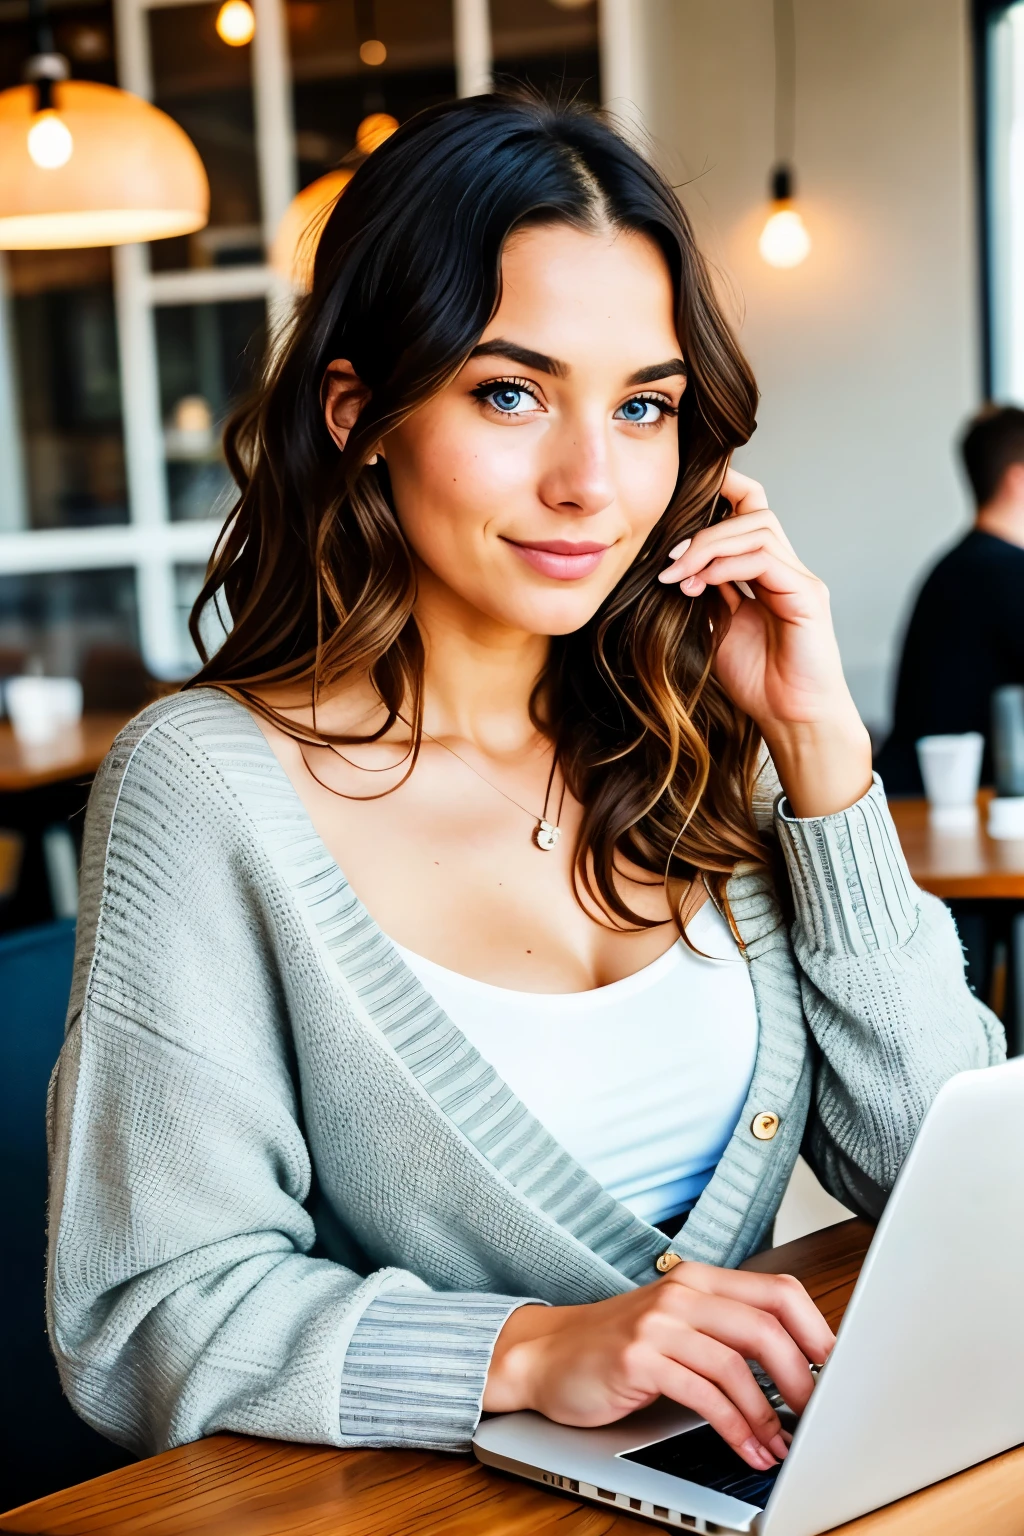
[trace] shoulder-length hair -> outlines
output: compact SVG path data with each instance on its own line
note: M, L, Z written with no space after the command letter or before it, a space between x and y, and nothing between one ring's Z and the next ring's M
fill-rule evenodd
M380 438L456 377L499 304L503 247L524 225L561 222L583 229L620 228L650 237L664 254L674 287L676 322L689 376L678 419L680 470L670 503L634 562L587 625L554 640L531 704L535 725L553 738L568 788L585 808L575 857L575 880L619 926L647 926L616 889L616 853L658 878L704 879L719 898L737 861L770 859L750 809L761 739L751 721L736 710L715 679L711 665L729 616L713 590L689 600L655 580L674 544L715 518L727 458L755 429L755 381L718 303L686 216L668 182L604 119L590 110L497 93L437 107L412 118L363 163L330 212L316 249L313 283L260 388L226 427L226 457L241 493L213 556L189 625L204 664L191 683L224 689L299 738L341 745L345 739L295 727L258 696L269 685L302 685L314 705L350 677L368 675L387 713L376 740L401 717L412 727L411 772L422 731L423 644L414 614L416 571L392 498L386 465L367 462ZM341 453L327 432L321 400L325 369L334 358L348 358L372 395ZM213 656L204 649L199 618L211 599L227 606L230 631Z

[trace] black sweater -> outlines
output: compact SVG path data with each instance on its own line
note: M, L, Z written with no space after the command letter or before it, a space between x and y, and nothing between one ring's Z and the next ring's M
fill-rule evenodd
M923 735L980 731L987 738L981 781L992 782L990 705L993 690L1002 685L1024 683L1024 549L975 528L936 565L923 586L908 627L899 670L892 732L875 762L889 793L921 793L922 787L914 742Z

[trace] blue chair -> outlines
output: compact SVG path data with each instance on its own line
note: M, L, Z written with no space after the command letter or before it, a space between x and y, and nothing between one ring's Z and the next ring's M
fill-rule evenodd
M130 1455L101 1437L76 1416L63 1395L46 1337L44 1303L47 1174L46 1170L45 1105L48 1080L61 1046L71 981L75 924L66 920L0 937L0 1166L7 1175L3 1213L3 1256L0 1271L0 1511L129 1463Z

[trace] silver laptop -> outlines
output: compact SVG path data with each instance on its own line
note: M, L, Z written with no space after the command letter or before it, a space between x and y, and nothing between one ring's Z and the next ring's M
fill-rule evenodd
M824 1367L784 1464L767 1475L751 1470L700 1417L664 1399L608 1427L588 1430L560 1426L530 1411L484 1419L473 1441L481 1462L588 1499L638 1513L670 1527L707 1533L756 1532L763 1536L814 1536L1024 1441L1024 1062L1023 1057L1000 1067L960 1074L944 1085L927 1113L878 1226L830 1358Z

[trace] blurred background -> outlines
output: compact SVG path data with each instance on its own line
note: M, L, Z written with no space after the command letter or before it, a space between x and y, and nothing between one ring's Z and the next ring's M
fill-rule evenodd
M1024 0L386 0L19 0L0 0L0 684L7 703L22 699L19 734L0 719L0 1151L11 1191L5 1283L2 1509L128 1459L76 1420L60 1396L40 1314L46 1162L42 1125L46 1080L62 1040L77 908L77 856L90 777L125 719L196 666L186 620L232 494L218 439L226 416L260 372L267 345L291 300L295 234L315 207L408 116L432 104L515 80L610 107L680 188L763 391L757 433L738 463L764 483L803 560L827 582L852 691L877 741L889 728L896 662L914 593L938 554L966 533L973 512L953 447L962 422L985 400L1024 403ZM149 157L154 183L175 163L193 191L179 234L142 243L24 242L4 234L14 194L7 170L24 151L59 176L71 153L66 128L39 120L66 65L74 82L125 89L152 103L184 132ZM972 898L960 933L978 932L971 981L1024 1038L1024 842L940 844L920 804L897 824L916 877L945 899ZM845 1216L801 1163L775 1232L779 1241ZM126 127L89 161L87 133L76 118L67 195L130 157L136 129Z
M130 647L155 679L178 679L195 664L184 622L223 513L227 479L217 440L225 414L259 369L279 281L267 256L293 194L332 168L352 161L362 123L407 115L496 77L581 94L643 124L655 154L677 183L716 264L764 393L758 432L742 463L765 482L803 557L830 585L845 661L861 711L877 734L886 728L897 639L918 574L968 517L950 442L960 422L983 397L1020 398L1024 365L1020 296L1024 190L1013 196L1022 89L1022 7L949 0L796 0L792 147L799 205L812 249L796 268L770 267L758 250L775 150L776 66L772 0L454 0L254 0L251 37L218 33L218 2L52 0L55 42L78 78L118 83L151 99L184 127L201 154L210 183L210 222L196 233L143 246L7 253L0 262L0 676L33 665L50 674L84 676L95 648ZM26 0L0 0L0 87L17 84L32 48Z

